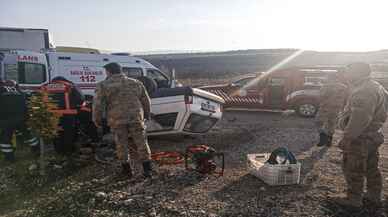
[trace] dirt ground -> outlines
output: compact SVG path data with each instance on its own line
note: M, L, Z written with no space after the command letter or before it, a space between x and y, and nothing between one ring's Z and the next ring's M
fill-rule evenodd
M53 165L45 177L41 177L28 170L31 158L15 165L0 165L0 216L154 216L284 216L379 216L374 211L366 208L358 212L347 210L330 202L328 196L342 194L346 188L340 167L341 153L337 147L319 148L315 146L318 140L316 130L312 119L301 118L293 114L261 112L243 112L231 111L225 113L223 120L207 135L185 138L150 138L152 151L173 150L184 151L187 146L193 144L207 144L219 151L225 153L226 169L224 176L220 177L210 176L203 177L193 172L186 171L182 165L159 167L159 176L150 181L120 179L115 175L113 166L96 163L89 163L85 165L73 164L62 164L59 169L57 159L52 160ZM302 164L301 184L289 186L270 186L248 173L246 155L250 153L259 153L270 152L279 146L285 146L294 153ZM388 170L388 146L381 145L381 169L384 175L384 185L388 186L387 180ZM388 194L386 186L384 194Z

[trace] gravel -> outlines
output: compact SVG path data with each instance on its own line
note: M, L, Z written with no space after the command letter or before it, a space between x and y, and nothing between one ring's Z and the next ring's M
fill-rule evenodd
M365 209L360 213L355 213L337 206L327 198L331 195L336 195L344 192L344 182L340 168L341 156L339 149L335 147L328 149L315 147L318 139L313 119L304 119L292 114L283 115L279 113L247 112L227 112L223 120L208 135L183 138L150 138L150 143L152 151L175 150L184 151L188 145L197 144L207 144L224 153L226 158L226 170L223 177L211 176L203 176L190 171L186 171L183 165L169 166L164 166L157 168L159 175L151 180L138 179L128 180L116 175L113 166L94 163L77 171L54 185L56 188L51 194L43 193L26 209L17 216L76 216L199 216L203 217L234 216L349 216L376 216L375 210ZM246 167L246 154L251 153L258 153L269 152L280 146L285 146L294 153L302 163L302 183L298 185L286 186L268 186L257 178L248 174ZM382 160L382 165L385 176L388 171L388 161ZM388 148L382 147L382 159L388 158Z

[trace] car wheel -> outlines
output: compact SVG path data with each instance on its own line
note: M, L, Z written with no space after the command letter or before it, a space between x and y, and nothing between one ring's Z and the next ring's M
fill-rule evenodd
M317 106L313 104L307 103L303 104L301 104L297 107L297 111L300 116L305 117L311 117L315 116L315 115L317 112Z

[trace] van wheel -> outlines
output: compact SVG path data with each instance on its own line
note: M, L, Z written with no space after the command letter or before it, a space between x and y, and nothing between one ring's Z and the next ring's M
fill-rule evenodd
M305 117L314 117L317 112L317 106L313 104L307 103L303 104L300 104L297 108L297 112L300 116Z

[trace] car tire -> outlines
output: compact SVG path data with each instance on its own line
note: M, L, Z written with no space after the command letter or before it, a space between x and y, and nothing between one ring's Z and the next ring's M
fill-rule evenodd
M316 105L309 103L303 103L298 105L296 110L297 110L298 115L302 116L303 117L314 117L316 114L318 110L318 107Z

